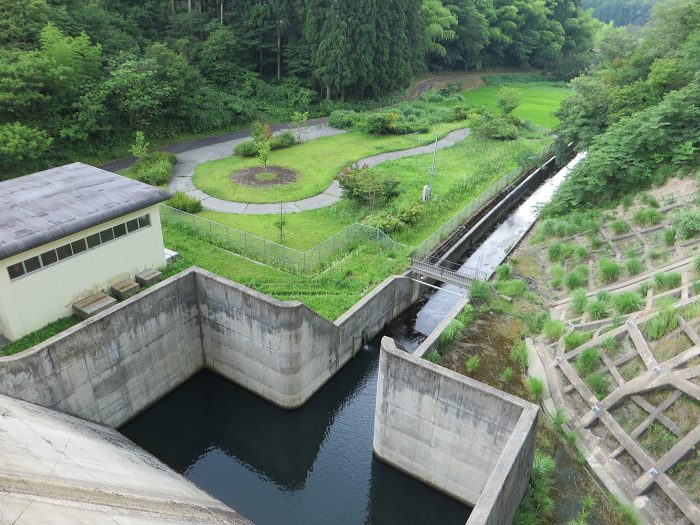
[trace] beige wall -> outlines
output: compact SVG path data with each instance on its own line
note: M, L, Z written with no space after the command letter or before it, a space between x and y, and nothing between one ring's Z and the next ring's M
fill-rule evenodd
M4 260L0 262L0 331L8 338L13 340L42 327L56 319L70 315L74 303L98 291L109 288L112 284L131 277L146 268L159 268L165 265L164 250L158 204L146 209L127 215ZM119 224L140 216L150 213L151 226L139 230L14 280L10 280L7 270L8 266Z

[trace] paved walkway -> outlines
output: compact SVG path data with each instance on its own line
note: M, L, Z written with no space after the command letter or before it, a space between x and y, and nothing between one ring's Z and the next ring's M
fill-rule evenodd
M231 156L236 145L249 139L245 137L190 150L177 154L178 163L176 164L169 188L171 192L181 191L201 200L204 208L213 211L239 214L258 215L279 213L280 207L279 203L257 204L229 201L210 196L194 186L192 177L198 164ZM294 213L327 207L335 204L341 200L343 192L335 179L325 191L307 199L282 203L282 208L285 213ZM358 161L359 165L375 166L386 161L433 152L434 144L419 147L376 155ZM294 131L304 140L308 140L345 133L345 131L333 128L326 124L320 124ZM468 127L450 133L438 141L438 149L447 148L465 139L472 132Z

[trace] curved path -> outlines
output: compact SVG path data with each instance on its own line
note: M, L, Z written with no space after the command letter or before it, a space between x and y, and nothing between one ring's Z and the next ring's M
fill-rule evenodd
M203 209L228 213L254 215L275 214L280 212L280 203L257 204L229 201L210 196L194 186L193 177L196 166L201 163L231 156L234 146L248 138L241 138L229 141L194 149L177 154L178 162L174 169L174 174L169 186L171 192L184 192L202 201ZM327 207L338 203L342 197L342 191L338 182L334 180L325 191L306 199L282 203L282 208L285 213L294 213ZM386 161L430 153L434 150L434 143L424 146L380 154L359 160L359 165L375 166ZM294 131L305 140L340 134L346 132L331 127L326 124L321 124ZM468 127L453 131L437 141L438 149L444 149L464 140L472 132Z

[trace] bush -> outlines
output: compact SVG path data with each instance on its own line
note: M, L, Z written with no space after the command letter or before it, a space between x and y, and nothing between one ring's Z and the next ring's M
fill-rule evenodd
M418 223L423 216L425 211L425 206L421 203L408 203L396 209L389 210L378 214L371 215L364 221L368 225L379 229L386 233L396 233L401 231Z
M340 174L336 177L345 195L351 199L363 203L385 202L399 195L399 181L392 177L380 177L372 170L365 166L361 167L356 164L343 169Z
M271 143L271 149L274 150L284 149L292 146L296 144L297 140L295 134L290 131L286 131L274 136L273 137Z
M669 228L664 231L664 235L665 241L668 246L672 246L675 244L675 240L676 236L677 233L675 228L671 227L672 228Z
M552 279L550 283L551 287L556 288L561 287L565 274L564 270L560 264L551 268Z
M176 192L171 199L170 199L164 203L169 206L191 214L195 214L200 212L203 210L201 201L183 192Z
M330 126L340 129L349 129L353 127L358 123L360 116L358 113L352 110L337 110L330 113L329 122Z
M615 235L621 235L629 232L630 228L627 223L621 220L615 220L610 224L610 228Z
M630 276L634 276L638 274L642 271L643 266L642 261L638 258L633 257L629 259L625 262L625 268L627 272Z
M367 115L363 124L363 128L366 133L374 135L379 135L392 134L396 133L396 126L399 116L397 113L381 112L371 113Z
M502 382L507 383L510 381L514 373L513 369L509 367L505 369L504 369L502 373L501 374L501 378Z
M569 351L580 346L592 338L592 332L582 332L574 330L568 334L564 337L564 341L566 350Z
M672 221L673 225L678 231L682 239L687 240L697 236L700 232L700 210L690 208L686 208L674 214Z
M544 324L542 332L545 337L551 342L557 341L561 337L564 332L566 328L566 324L562 321L558 320L549 320Z
M639 310L644 306L645 302L639 294L627 291L628 292L622 292L612 297L612 302L615 309L622 314L628 314Z
M583 288L578 288L573 291L570 298L572 310L576 313L583 314L585 311L587 303L588 303L587 290Z
M482 116L475 122L474 127L475 131L480 135L486 138L494 140L513 140L517 138L519 134L518 127L505 118L501 117L495 118L489 115Z
M506 281L497 281L494 286L498 292L502 295L513 298L522 296L528 289L527 284L524 280L517 279Z
M601 359L600 353L594 348L588 348L579 354L576 359L575 367L579 374L583 376L587 375L596 370L600 367Z
M452 114L450 120L453 122L458 122L466 120L470 117L472 109L470 106L457 106L452 109Z
M477 305L487 304L490 301L492 292L491 287L488 282L484 281L477 280L472 282L469 288L470 300L472 304Z
M159 186L168 183L172 175L172 169L175 163L175 158L173 155L158 153L153 153L148 156L138 161L136 168L136 176L139 181L155 186Z
M240 143L234 147L234 154L243 157L255 157L258 153L255 144L254 140L249 140Z
M586 377L586 382L591 389L599 400L604 399L607 395L609 391L609 380L607 374L600 372L595 372Z
M607 301L596 300L588 305L587 309L589 317L593 320L601 320L607 318L609 314Z
M661 273L654 275L654 281L655 287L659 290L668 290L680 287L682 280L681 274L677 272L669 272L667 273Z
M619 278L621 270L619 265L614 261L609 259L603 258L598 262L599 273L601 280L605 283L611 283L617 281Z

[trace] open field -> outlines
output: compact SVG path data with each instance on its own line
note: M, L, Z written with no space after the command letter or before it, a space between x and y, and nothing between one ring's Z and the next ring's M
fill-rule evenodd
M571 90L546 82L541 83L523 83L509 85L521 93L521 105L512 113L519 118L552 129L560 122L552 113L557 110L561 102L571 94ZM461 94L466 102L484 107L494 114L498 113L496 99L500 86L487 86L469 90L462 91Z

